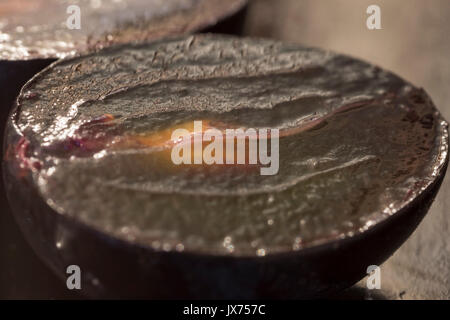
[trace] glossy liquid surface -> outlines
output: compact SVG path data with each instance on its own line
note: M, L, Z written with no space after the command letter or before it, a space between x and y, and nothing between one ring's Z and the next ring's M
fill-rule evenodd
M167 36L197 31L212 25L241 9L245 5L246 0L113 0L75 0L71 1L57 0L1 0L0 5L0 60L24 60L48 58L61 58L92 51L116 44L158 39ZM74 28L74 21L80 21L79 28ZM77 13L72 6L79 8L79 20Z
M263 256L271 253L292 251L363 231L400 209L431 184L441 171L447 155L447 125L426 94L390 73L355 59L323 51L268 41L212 36L198 36L159 42L151 45L122 47L59 63L36 78L26 86L19 100L20 106L14 117L9 137L16 147L12 153L20 166L30 171L32 180L48 204L60 213L72 216L97 229L120 238L151 246L156 249L222 254ZM137 147L123 137L151 136L179 124L204 119L234 127L255 128L276 128L289 133L280 138L279 174L261 177L258 170L247 170L234 166L176 166L160 155L165 151L150 145Z

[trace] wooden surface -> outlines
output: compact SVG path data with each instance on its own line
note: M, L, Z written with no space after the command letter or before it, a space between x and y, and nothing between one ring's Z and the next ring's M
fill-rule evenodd
M267 37L330 49L366 60L392 71L428 92L446 119L450 120L450 2L446 0L376 0L256 0L250 8L245 31L245 35ZM366 280L363 281L335 298L400 299L450 299L450 175L448 174L430 211L413 235L388 261L381 266L381 290L365 290ZM368 30L366 26L366 8L372 4L378 4L381 9L381 20L382 30Z

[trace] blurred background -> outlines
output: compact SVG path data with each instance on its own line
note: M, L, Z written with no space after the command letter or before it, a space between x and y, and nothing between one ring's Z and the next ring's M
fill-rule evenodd
M450 120L450 1L444 0L256 0L250 1L243 35L277 39L338 51L376 64L397 74L428 92L446 119ZM365 279L353 287L332 298L341 299L450 299L450 217L449 208L450 176L448 174L432 207L422 223L407 242L381 268L381 290L367 290L365 284ZM10 216L5 215L1 217L0 242L0 298L79 298L76 294L68 291L37 258L21 236ZM366 26L366 8L373 3L381 7L381 30L368 30Z

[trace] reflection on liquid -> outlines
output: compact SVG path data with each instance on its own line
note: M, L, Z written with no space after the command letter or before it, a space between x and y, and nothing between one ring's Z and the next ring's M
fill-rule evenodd
M103 54L61 62L27 86L9 136L17 147L20 135L29 143L23 153L11 151L19 159L37 159L41 166L32 170L31 179L50 206L60 213L73 216L87 224L118 237L152 246L159 249L262 256L277 252L295 250L340 237L350 236L371 227L377 222L396 212L431 184L437 172L441 171L446 158L447 126L426 94L393 75L378 68L350 58L318 50L260 40L200 36L141 46L130 46L107 50ZM280 169L278 175L262 176L258 172L235 167L224 169L219 166L182 166L174 170L171 164L158 154L164 151L172 129L191 126L193 121L201 119L210 127L280 128Z

